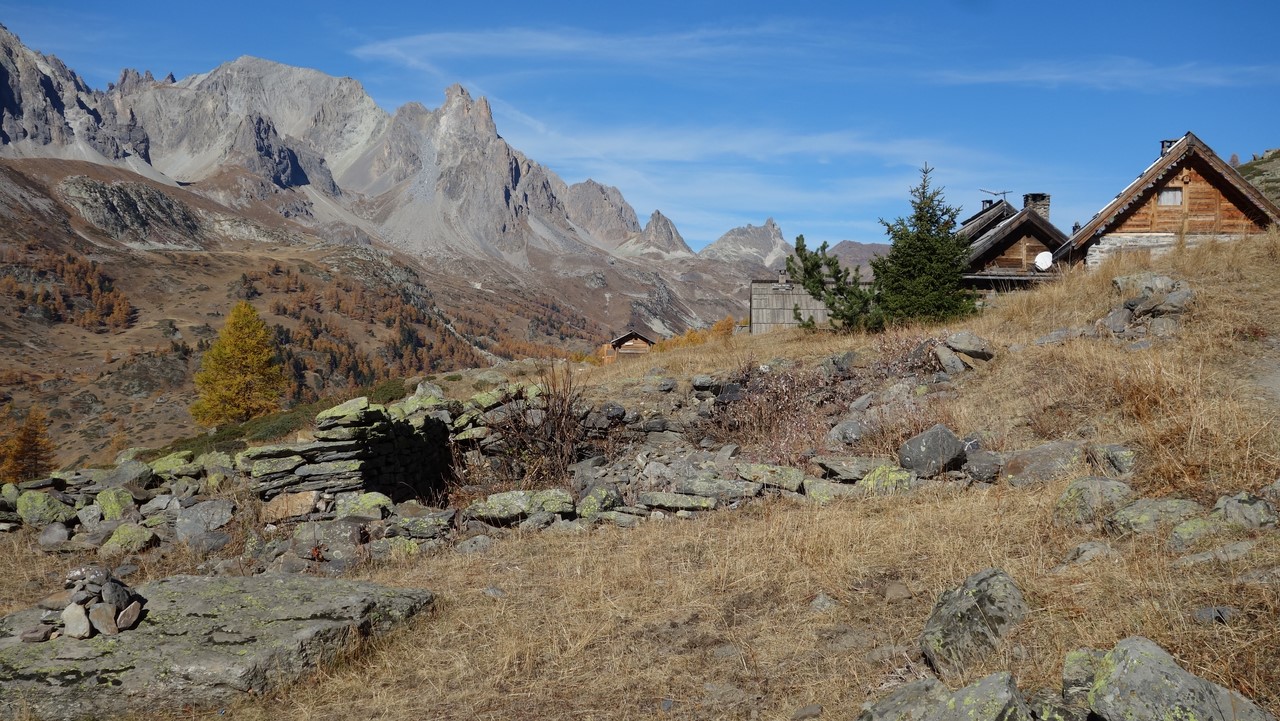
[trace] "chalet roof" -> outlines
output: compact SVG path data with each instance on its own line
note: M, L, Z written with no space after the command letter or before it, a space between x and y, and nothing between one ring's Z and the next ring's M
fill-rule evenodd
M632 330L610 341L610 345L614 347L620 346L633 339L637 339L642 340L650 345L654 345L655 341L633 330Z
M1056 250L1068 241L1067 235L1060 230L1032 208L1025 208L995 226L970 243L968 262L970 266L991 250L997 248L1007 239L1019 237L1017 233L1028 226L1039 231L1036 235L1045 241L1046 246L1052 251Z
M996 224L1015 215L1018 211L1009 203L1005 200L1001 199L962 221L955 234L962 238L971 239L979 237L988 231Z
M1102 235L1136 202L1159 181L1190 158L1199 156L1224 181L1238 191L1258 215L1266 216L1272 224L1280 224L1280 209L1244 178L1193 133L1188 131L1133 181L1055 252L1055 257L1085 247Z

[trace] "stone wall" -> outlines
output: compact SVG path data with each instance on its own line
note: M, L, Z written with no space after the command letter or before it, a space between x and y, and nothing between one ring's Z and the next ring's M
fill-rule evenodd
M396 500L441 498L450 463L448 414L436 409L443 402L437 397L416 395L389 407L370 403L366 397L357 398L318 414L313 440L291 444L275 444L247 449L236 456L236 469L247 476L251 488L266 501L284 492L317 491L332 493L351 491L380 492Z
M1174 233L1108 233L1089 248L1086 257L1086 267L1091 268L1097 267L1113 253L1135 251L1150 251L1155 257L1174 249L1179 244L1179 235ZM1240 236L1227 234L1184 235L1186 246L1192 247L1205 242L1213 241L1228 242L1237 240Z

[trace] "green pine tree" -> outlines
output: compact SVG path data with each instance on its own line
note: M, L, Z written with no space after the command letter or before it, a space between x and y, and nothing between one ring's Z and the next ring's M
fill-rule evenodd
M910 216L889 222L881 219L892 244L889 253L871 261L877 307L889 322L912 320L939 321L971 314L975 311L974 295L962 286L962 276L967 264L968 244L955 234L959 208L947 205L941 188L930 185L931 168L926 164L921 170L921 183L910 190L912 211Z
M288 387L271 330L247 301L240 301L232 309L218 337L203 355L200 369L194 377L199 399L191 406L191 414L200 425L213 426L228 422L241 422L279 409L281 396Z
M801 284L810 295L824 304L828 311L829 322L834 329L849 331L874 328L879 325L878 316L873 308L872 294L861 286L859 273L856 268L852 273L841 265L837 257L828 255L828 243L822 243L816 251L808 251L803 235L796 237L794 255L786 258L786 271L792 281ZM797 305L793 310L794 318L805 328L815 328L813 316L804 319Z

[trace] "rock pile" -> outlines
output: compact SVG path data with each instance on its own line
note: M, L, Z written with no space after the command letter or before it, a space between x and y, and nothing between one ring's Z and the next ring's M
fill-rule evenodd
M86 639L96 634L114 636L135 626L141 617L145 600L103 566L91 565L72 570L66 576L65 589L41 601L39 607L47 612L40 617L40 624L20 631L20 639L26 643L44 642L61 636L77 639Z
M1181 326L1181 316L1189 310L1195 299L1194 290L1184 281L1176 281L1170 277L1149 272L1113 278L1113 288L1124 300L1090 326L1058 329L1034 341L1034 345L1054 345L1076 338L1107 338L1126 343L1130 349L1137 350L1149 347L1153 339L1166 339L1176 336Z

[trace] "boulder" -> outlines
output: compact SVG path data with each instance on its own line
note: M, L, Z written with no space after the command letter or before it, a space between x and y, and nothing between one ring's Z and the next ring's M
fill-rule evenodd
M1049 442L1033 448L1013 452L1006 455L1001 475L1009 484L1017 487L1046 482L1062 476L1076 466L1085 462L1085 452L1082 444L1070 441Z
M803 485L804 495L809 499L821 505L843 498L862 498L865 494L858 485L840 483L810 478L804 480Z
M994 482L999 476L1004 466L1004 456L997 452L985 450L967 450L965 463L961 466L961 470L970 476L973 480L986 483Z
M353 493L340 495L335 501L335 514L340 517L345 516L356 516L375 519L380 519L390 514L394 506L393 500L384 494L375 492Z
M76 517L76 509L58 500L47 493L40 491L29 490L21 493L16 502L16 508L17 514L24 524L40 528L52 523L65 523Z
M788 491L797 492L801 489L805 476L802 470L795 468L762 464L755 464L741 463L736 465L736 469L740 478L744 480L782 489Z
M261 520L266 523L275 523L287 519L305 516L314 511L321 492L313 490L294 493L284 493L276 496L263 506L261 513Z
M318 665L333 661L361 637L378 635L430 607L434 597L426 590L388 588L366 583L302 576L216 577L176 576L138 587L137 592L146 599L146 614L136 627L101 644L62 637L45 643L25 644L9 633L0 633L0 717L26 713L45 719L113 718L125 714L181 713L185 707L224 707L251 694L261 695L313 672ZM23 611L0 620L0 630L35 626L40 612Z
M1105 721L1119 721L1133 719L1194 719L1198 721L1275 721L1274 717L1240 694L1198 677L1181 668L1171 656L1156 644L1143 637L1130 637L1120 641L1098 664L1092 686L1087 697L1091 711Z
M822 469L824 475L827 479L843 483L855 483L863 478L869 473L883 466L895 466L894 461L884 457L851 457L829 456L817 456L812 459L812 463Z
M955 692L924 715L922 721L1032 721L1033 717L1023 696L1016 686L1011 674L1007 672L999 672L986 677L975 683Z
M655 492L640 493L637 500L640 505L651 508L674 511L704 511L715 510L718 501L714 498L677 493Z
M938 345L933 347L932 352L939 365L946 374L957 375L967 370L967 366L956 353L944 345Z
M594 482L587 486L576 506L576 513L580 518L589 519L594 517L603 512L609 511L623 504L623 499L618 487L614 484L606 482Z
M155 473L149 465L140 461L128 460L118 465L113 469L98 479L98 485L105 487L118 487L126 485L131 485L141 489L149 488L156 480Z
M575 508L572 497L567 491L560 489L549 489L540 491L510 491L491 495L470 505L466 510L467 516L484 522L502 525L508 525L516 523L535 512L562 513L573 513Z
M134 508L134 499L131 493L124 488L115 487L105 489L97 494L94 503L100 508L102 519L107 521L123 519L126 512Z
M879 467L866 474L857 484L856 488L864 495L881 495L904 492L910 490L916 478L914 474L907 470L887 464Z
M148 528L132 523L123 523L114 530L109 538L99 550L100 556L113 557L138 553L155 545L159 540L155 532Z
M217 499L198 503L178 511L175 524L176 540L183 542L189 541L196 536L221 528L231 521L236 505L228 499Z
M761 492L763 485L758 483L709 477L695 477L678 480L673 486L672 490L677 493L708 497L726 501L730 501L758 496Z
M938 424L905 442L899 449L900 464L903 468L916 473L921 476L930 477L948 470L958 469L965 461L965 447L963 441L944 425Z
M995 355L990 342L970 331L961 331L949 335L944 342L946 347L953 351L981 360L991 360Z
M1229 531L1234 525L1219 517L1210 516L1208 517L1194 517L1183 521L1174 526L1170 534L1168 545L1170 549L1176 552L1180 552L1190 549L1203 539L1213 537Z
M1126 483L1099 477L1088 476L1076 479L1069 484L1059 498L1055 507L1054 516L1055 522L1061 525L1079 525L1092 523L1101 520L1124 504L1133 494L1132 488Z
M963 674L970 664L993 652L1004 638L1025 616L1029 610L1019 589L1005 572L991 567L967 578L962 585L942 593L925 625L920 647L928 661L943 677Z
M921 721L930 711L951 698L951 691L943 684L934 678L927 677L903 685L887 696L864 706L856 721Z
M1113 534L1142 533L1151 533L1157 531L1161 525L1173 526L1192 517L1203 513L1203 508L1195 502L1182 499L1159 499L1143 498L1121 508L1106 518L1104 524L1107 530Z
M836 423L827 434L826 439L830 445L835 446L854 444L863 438L869 431L868 424L860 416L851 416Z
M1234 496L1226 496L1219 498L1214 507L1212 515L1231 525L1252 529L1271 528L1277 526L1277 515L1274 506L1266 499L1247 493L1241 493Z

